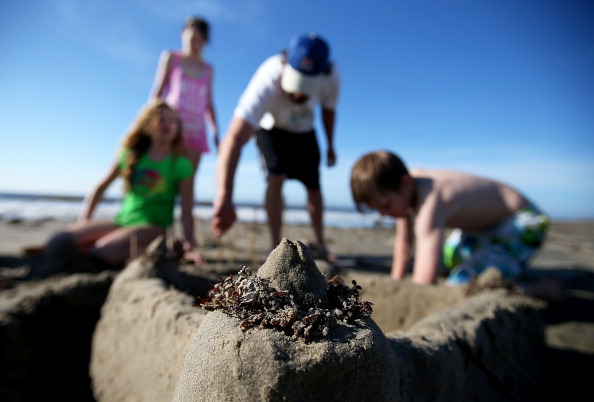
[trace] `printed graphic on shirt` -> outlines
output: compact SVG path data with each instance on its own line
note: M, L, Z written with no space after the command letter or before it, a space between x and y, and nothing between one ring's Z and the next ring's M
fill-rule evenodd
M290 125L295 126L300 126L309 123L312 119L313 114L311 110L307 109L302 108L298 109L292 110L291 116L288 120Z
M154 169L136 169L132 176L132 188L135 193L146 196L166 193L167 189L167 183L160 173L160 172Z

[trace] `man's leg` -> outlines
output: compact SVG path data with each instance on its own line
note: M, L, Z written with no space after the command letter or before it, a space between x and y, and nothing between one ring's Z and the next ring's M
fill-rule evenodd
M322 194L320 189L307 189L308 201L307 206L311 221L312 227L316 240L316 245L321 248L325 248L325 243L323 233L323 201Z
M311 221L312 227L316 240L316 245L321 258L330 262L335 263L336 257L330 253L327 247L324 236L323 211L324 207L322 194L320 189L307 189L308 201L307 206Z
M267 181L267 186L265 198L265 203L267 212L269 228L271 236L272 248L274 248L281 242L282 218L283 208L284 208L282 196L282 187L285 179L285 175L270 175Z

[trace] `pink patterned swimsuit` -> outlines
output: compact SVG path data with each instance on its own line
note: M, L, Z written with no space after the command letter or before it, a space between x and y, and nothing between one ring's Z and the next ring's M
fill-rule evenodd
M172 54L173 62L170 73L165 87L164 96L165 101L177 111L183 122L183 131L184 143L186 147L203 152L209 152L204 116L209 106L209 85L212 73L211 66L204 62L204 72L200 78L195 78L185 74L182 64L182 56L177 53Z

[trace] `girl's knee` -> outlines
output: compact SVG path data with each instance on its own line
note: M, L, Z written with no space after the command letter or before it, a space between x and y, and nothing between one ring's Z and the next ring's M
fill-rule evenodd
M106 244L102 245L96 244L89 249L89 254L100 259L109 264L114 266L124 264L127 260L130 254L129 250L121 246L112 244Z

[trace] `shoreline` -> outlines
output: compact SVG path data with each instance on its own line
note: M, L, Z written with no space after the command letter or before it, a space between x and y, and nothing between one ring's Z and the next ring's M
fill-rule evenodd
M56 219L60 220L75 219L79 212L84 196L80 195L6 192L0 191L0 221L22 220L27 221ZM359 212L353 204L343 205L328 205L325 208L324 218L328 227L364 227L368 225L391 225L392 218L383 217L375 211ZM240 221L249 222L256 220L260 223L266 223L266 213L261 201L235 202L236 211ZM121 202L121 196L105 196L96 207L96 218L101 219L109 218L118 212ZM304 203L286 205L284 217L289 224L309 224L309 218L306 205ZM212 215L212 200L195 200L194 201L194 215L201 219L210 219ZM594 217L566 216L554 216L549 214L553 221L561 223L584 222L594 222ZM176 206L176 215L179 215L179 206Z

